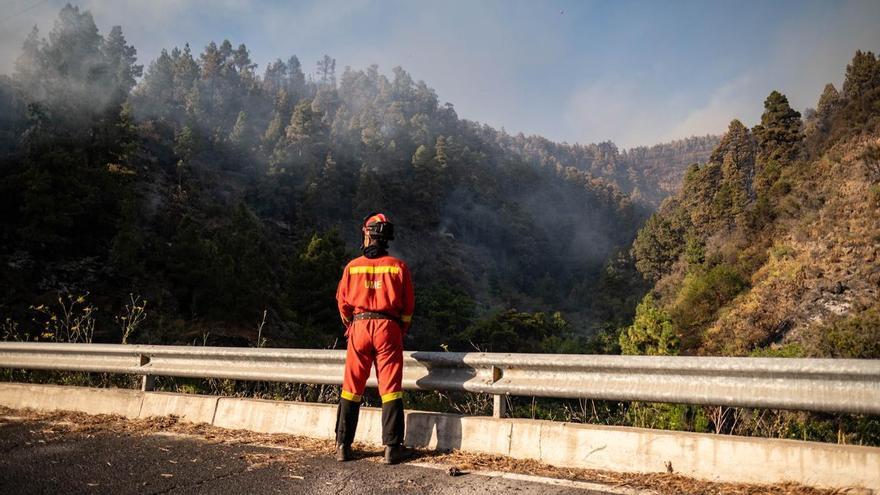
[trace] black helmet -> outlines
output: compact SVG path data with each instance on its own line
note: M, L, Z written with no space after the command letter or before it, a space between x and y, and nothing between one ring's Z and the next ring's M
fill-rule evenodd
M373 212L364 218L362 227L364 234L371 238L386 242L394 239L394 226L383 213Z

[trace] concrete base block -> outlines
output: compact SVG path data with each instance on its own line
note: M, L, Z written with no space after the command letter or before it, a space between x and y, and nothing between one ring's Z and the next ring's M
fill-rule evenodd
M511 426L511 439L508 451L508 455L515 458L522 459L541 459L541 422L523 419L509 419Z
M321 404L290 402L286 402L287 408L287 415L283 433L322 439L335 439L335 431L337 406L330 404Z
M157 392L148 392L143 395L143 400L139 415L140 419L155 416L167 416L172 415L177 416L185 421L195 423L213 423L219 397L199 395L191 395Z
M462 434L461 416L457 415L418 411L406 411L405 416L406 427L405 436L405 444L412 447L440 450L443 451L461 448Z
M222 396L218 401L214 422L214 426L230 429L241 429L264 433L275 433L284 431L289 407L286 403L266 400L227 398Z
M31 386L26 384L6 383L0 383L0 406L18 409L30 407L36 409L33 405L36 404L36 399Z
M461 425L460 444L459 450L507 455L510 447L512 426L509 420L488 417L464 416L459 419Z
M381 408L365 407L361 407L359 417L358 425L355 437L355 441L365 443L378 445L382 445L382 433ZM335 420L336 408L333 407L334 421L328 430L334 432L333 438L335 439Z
M213 425L229 429L242 429L265 433L283 433L325 439L335 438L336 405L315 404L221 397L218 401Z
M72 387L47 385L14 384L4 383L0 385L0 405L15 408L28 408L45 411L63 410L81 412L89 414L115 414L124 416L128 418L137 418L140 410L143 393L139 391L122 389L97 389L82 387Z

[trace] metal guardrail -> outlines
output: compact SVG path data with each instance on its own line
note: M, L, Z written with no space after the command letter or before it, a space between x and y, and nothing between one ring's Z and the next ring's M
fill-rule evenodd
M501 396L506 395L658 402L853 413L880 414L880 360L631 356L480 353L405 352L403 385L405 389L478 392L496 395L496 415L500 415ZM345 356L345 351L289 349L0 342L0 368L101 372L144 375L144 389L150 389L153 376L215 378L341 385ZM375 386L375 378L371 377L368 385Z

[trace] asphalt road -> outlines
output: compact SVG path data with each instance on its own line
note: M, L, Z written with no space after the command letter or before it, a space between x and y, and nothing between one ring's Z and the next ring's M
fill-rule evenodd
M573 494L583 495L604 493L571 486L562 486L471 474L451 476L444 471L408 464L386 466L379 463L379 452L365 452L357 461L338 463L327 454L242 443L215 442L196 436L158 433L138 434L110 431L96 431L81 433L59 431L53 423L4 417L0 424L0 494L78 493L148 494L183 493L224 494L249 493L370 494L395 493L480 494L540 493L544 495Z

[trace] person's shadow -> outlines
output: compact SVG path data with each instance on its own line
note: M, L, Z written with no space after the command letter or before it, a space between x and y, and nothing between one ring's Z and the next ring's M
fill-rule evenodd
M462 415L443 413L409 412L406 417L405 445L421 449L431 449L442 452L460 448L462 441ZM467 353L439 353L413 352L410 356L428 368L428 374L416 380L417 387L424 390L464 390L464 384L477 376L477 370L463 362Z

